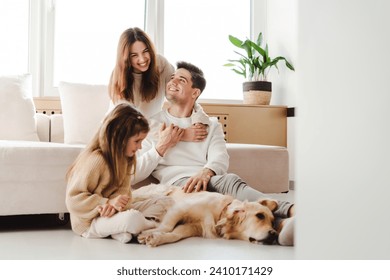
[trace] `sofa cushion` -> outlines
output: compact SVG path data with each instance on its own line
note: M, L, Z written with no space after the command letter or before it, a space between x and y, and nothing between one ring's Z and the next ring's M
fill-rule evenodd
M96 85L80 84L64 82L59 82L59 90L61 101L63 118L64 132L64 143L69 144L87 144L93 137L97 131L103 119L109 108L110 99L108 92L108 87L104 85Z
M63 119L63 115L61 114L55 114L50 116L51 121L50 122L50 142L60 143L64 143L64 132Z
M51 119L49 115L41 113L36 113L35 118L36 116L36 121L37 133L40 140L40 141L45 142L50 142L50 128L51 124L50 123Z
M287 148L278 146L261 145L253 144L246 144L228 143L227 146L230 159L228 172L237 174L250 186L264 193L274 193L287 192L289 189L289 156Z
M35 108L32 98L32 79L30 74L23 74L25 75L4 76L0 76L0 139L7 140L16 140L39 141L36 129Z
M65 204L66 178L67 170L74 161L84 146L78 145L70 145L46 142L24 141L14 141L0 140L0 215L38 214L47 213L63 213L67 212Z

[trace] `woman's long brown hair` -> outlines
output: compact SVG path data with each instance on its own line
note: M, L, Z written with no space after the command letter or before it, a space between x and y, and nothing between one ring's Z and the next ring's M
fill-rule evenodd
M142 101L149 102L156 97L158 89L160 77L159 69L157 63L157 56L155 48L148 35L142 30L140 28L134 27L135 28L130 28L124 31L120 37L117 49L117 53L116 64L110 78L109 87L110 96L114 103L121 99L124 99L133 103L134 101L134 93L133 89L134 79L130 59L130 51L132 44L137 41L140 41L144 43L148 49L150 54L150 65L147 71L142 74L142 78L140 90Z

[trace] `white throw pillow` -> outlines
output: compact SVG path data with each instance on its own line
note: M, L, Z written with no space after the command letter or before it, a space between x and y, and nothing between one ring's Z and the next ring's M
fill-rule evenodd
M25 75L2 76L0 78L0 139L5 140L16 140L39 141L36 129L35 108L32 97L32 79L31 74L23 74Z
M105 85L93 85L64 82L59 82L59 90L61 102L64 126L64 143L69 144L86 144L91 140L98 130L108 110L110 100L108 92L108 87Z

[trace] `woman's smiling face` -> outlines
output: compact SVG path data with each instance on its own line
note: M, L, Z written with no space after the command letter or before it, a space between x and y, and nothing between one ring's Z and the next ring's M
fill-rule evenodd
M149 50L146 45L146 44L141 41L135 41L132 45L130 49L130 61L133 72L138 73L142 73L148 70L150 65L150 61L151 59Z

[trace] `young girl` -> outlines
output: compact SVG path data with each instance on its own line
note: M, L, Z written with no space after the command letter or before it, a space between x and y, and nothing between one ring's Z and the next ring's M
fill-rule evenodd
M115 239L124 243L130 242L133 234L137 234L144 230L155 226L155 221L145 218L145 216L157 219L164 213L166 203L170 202L163 198L159 199L154 198L132 205L130 179L136 163L135 152L141 148L141 144L149 131L148 121L135 109L129 103L120 103L105 118L98 132L85 149L79 156L70 168L67 175L68 182L66 196L66 204L70 213L72 230L76 233L87 238L102 238L110 236Z

